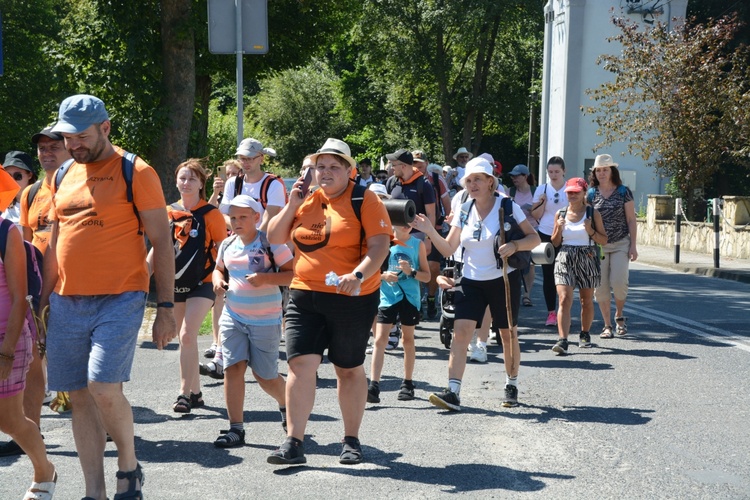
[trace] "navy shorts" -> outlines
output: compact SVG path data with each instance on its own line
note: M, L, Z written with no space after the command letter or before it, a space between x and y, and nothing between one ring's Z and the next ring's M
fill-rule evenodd
M379 303L379 290L365 296L354 296L305 290L291 289L289 302L285 316L285 331L287 360L291 360L296 356L312 354L322 355L328 348L328 359L336 366L342 368L354 368L363 364L372 325Z
M213 290L213 286L211 282L204 282L196 287L192 288L189 292L185 293L179 293L175 290L174 297L174 302L186 302L190 298L198 297L202 298L206 298L212 301L216 300L215 299L215 293Z
M498 329L509 329L505 296L505 285L502 277L486 281L477 281L468 279L464 277L461 281L461 285L457 289L454 297L455 311L455 319L469 319L477 322L477 327L480 326L486 309L488 305L493 319L493 328ZM508 278L511 294L511 307L513 326L517 325L520 307L521 291L521 271L515 270L508 274Z
M395 324L400 319L401 324L404 326L416 326L419 322L419 310L404 297L400 302L388 307L382 307L378 309L377 322L383 324Z

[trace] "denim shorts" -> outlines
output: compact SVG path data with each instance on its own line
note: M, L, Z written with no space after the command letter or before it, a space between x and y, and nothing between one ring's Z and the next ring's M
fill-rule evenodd
M239 362L246 361L253 371L261 378L271 380L278 377L278 368L279 350L281 335L281 324L266 326L249 325L236 320L229 315L225 309L220 318L219 324L224 367L226 368Z
M33 355L32 350L35 346L28 328L25 324L17 342L13 353L14 357L9 377L0 382L0 399L14 396L24 390L25 386L26 377ZM0 344L5 336L5 332L0 332Z
M53 293L50 298L50 312L47 337L48 379L49 390L72 391L86 388L89 381L105 383L121 383L129 380L139 331L144 317L146 295L142 290L113 295L81 296L63 296Z

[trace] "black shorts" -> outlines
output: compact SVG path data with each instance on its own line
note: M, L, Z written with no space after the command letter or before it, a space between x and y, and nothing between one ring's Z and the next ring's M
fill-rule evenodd
M459 288L457 288L454 298L455 308L455 320L466 319L476 321L480 325L488 304L493 320L493 329L509 329L505 299L505 285L502 277L487 281L476 281L463 277ZM520 307L521 291L521 271L515 270L508 275L508 280L511 293L511 307L513 326L517 325Z
M179 293L175 290L174 297L174 302L186 302L188 298L200 297L215 301L215 293L213 290L213 286L211 282L204 282L188 291Z
M285 339L287 360L302 355L315 354L322 355L328 348L328 358L335 366L343 368L353 368L363 364L372 325L379 303L379 291L363 296L353 296L304 290L290 289L290 298L285 316Z
M377 322L383 324L395 324L400 319L402 326L416 326L419 322L419 310L404 297L400 302L389 307L385 308L378 308Z

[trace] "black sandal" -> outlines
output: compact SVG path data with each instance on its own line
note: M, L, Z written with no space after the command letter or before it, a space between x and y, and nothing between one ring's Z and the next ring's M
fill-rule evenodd
M245 443L245 431L232 429L224 430L220 431L220 435L213 443L216 447L223 448L229 448L244 445Z
M117 479L127 479L129 482L127 492L115 494L114 500L123 500L130 499L143 500L143 495L141 490L136 490L136 481L140 481L141 488L145 482L145 475L142 470L140 463L138 463L135 470L127 472L121 471L117 471L116 475Z
M304 446L301 440L291 437L287 437L287 438L278 449L273 451L267 458L267 462L270 464L279 465L286 465L303 464L307 462L304 452Z
M358 438L346 435L342 441L343 446L339 461L342 464L360 464L363 460L363 456L361 446Z
M177 398L176 402L173 405L173 411L177 413L190 413L191 409L191 399L187 396L180 394Z
M193 408L198 408L202 407L206 404L205 403L202 397L202 391L198 392L200 393L195 394L191 392L190 395L190 407Z

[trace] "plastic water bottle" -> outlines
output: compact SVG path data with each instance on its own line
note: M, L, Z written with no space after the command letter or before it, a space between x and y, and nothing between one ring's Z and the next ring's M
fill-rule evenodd
M338 286L340 283L340 278L335 272L331 271L330 272L326 274L325 280L325 284L328 286Z

